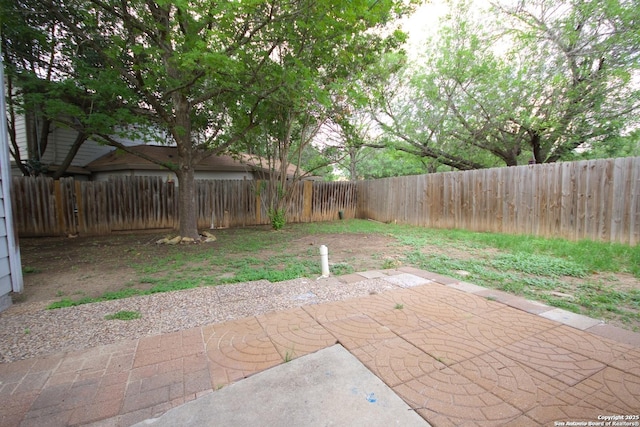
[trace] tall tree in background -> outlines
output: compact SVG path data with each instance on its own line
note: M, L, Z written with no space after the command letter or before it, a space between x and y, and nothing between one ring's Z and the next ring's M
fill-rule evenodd
M41 160L48 147L48 141L54 126L75 129L77 135L71 149L54 173L54 178L60 177L66 170L81 146L91 133L107 129L110 121L99 118L101 110L109 110L108 118L114 116L112 106L97 94L88 92L76 78L72 64L60 53L63 49L64 36L59 23L39 1L25 0L0 0L0 30L7 89L7 122L10 136L12 156L24 175L36 175L47 171ZM26 130L28 159L22 159L17 138L17 129L20 117L24 117L24 125Z
M43 14L34 12L30 14L21 15L20 10L31 9L31 5L26 2L0 0L0 39L5 70L7 105L7 122L11 144L10 151L22 173L27 176L31 173L30 166L21 158L16 135L19 115L24 115L27 129L28 151L33 154L32 158L37 161L48 136L50 124L49 120L39 120L38 110L42 110L37 104L26 108L28 93L31 85L26 80L32 77L36 81L40 80L46 82L51 81L53 72L55 45L53 25Z
M634 78L638 78L640 71L640 10L636 1L618 0L590 1L576 0L567 3L556 0L538 0L512 7L496 7L499 13L508 18L507 24L516 43L521 46L524 53L529 52L541 61L538 67L531 65L526 76L530 79L543 83L531 104L531 113L516 120L516 124L528 133L530 149L537 163L552 162L563 159L579 146L587 150L593 143L618 136L627 128L635 128L640 122L636 117L640 106L640 88Z
M386 132L388 146L424 157L430 157L457 169L471 169L504 165L512 166L532 161L542 163L571 158L576 149L586 150L595 145L619 140L620 135L638 126L640 95L637 78L640 70L640 9L632 2L623 0L583 1L532 0L508 6L497 3L479 19L476 11L463 2L448 17L432 45L428 46L422 62L410 64L392 76L398 84L377 85L374 111L380 125Z
M288 31L286 42L274 50L271 65L275 71L272 75L278 87L261 105L257 113L260 124L255 131L248 134L246 139L253 152L260 155L271 173L263 191L262 199L267 205L269 215L275 228L281 227L284 223L286 205L298 180L314 170L301 170L300 166L304 155L324 127L339 120L345 107L343 101L352 89L352 82L381 55L390 51L397 51L405 39L404 33L396 30L385 36L370 30L376 26L380 31L383 26L411 9L411 4L392 10L378 2L364 3L337 20L336 13L345 14L344 6L338 7L330 3L316 3L299 15ZM295 166L295 171L287 171L290 164Z
M191 1L177 2L142 0L69 0L61 2L44 0L37 4L48 12L47 17L56 22L55 33L62 35L53 54L58 62L68 68L76 86L89 94L96 94L112 103L110 110L119 114L108 122L124 132L149 130L149 134L165 134L177 144L178 164L162 164L175 172L179 182L180 234L186 237L197 237L194 167L202 158L227 151L256 127L264 116L263 103L281 96L283 90L304 90L313 86L318 73L337 64L347 73L364 57L376 54L367 43L377 46L384 37L369 31L394 19L406 10L399 2L358 0L338 5L330 1L288 0L267 0L228 2ZM297 94L296 105L302 105L317 93ZM111 144L119 146L109 133L94 132ZM299 87L289 86L294 76ZM27 17L33 10L27 9L23 12Z

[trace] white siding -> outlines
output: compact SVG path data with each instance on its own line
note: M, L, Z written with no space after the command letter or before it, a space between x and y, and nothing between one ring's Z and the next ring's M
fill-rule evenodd
M61 164L72 145L77 133L70 129L53 125L49 138L48 144L46 149L42 156L42 163L57 165ZM72 166L83 167L92 161L115 149L115 148L100 144L93 140L87 140L82 146L72 162ZM16 128L16 137L21 159L28 160L28 148L26 130L26 120L24 115L17 115L15 124ZM131 139L114 136L114 139L126 146L131 146L150 143L155 144L159 142L170 142L170 138L161 134L158 140ZM20 175L20 170L12 171L13 174Z
M6 120L2 119L0 123L0 204L3 208L0 212L0 305L0 312L11 305L10 291L23 292L23 281L19 248L15 239L11 206L10 187L11 181L10 174L11 170L10 163L8 130ZM0 111L6 112L4 85L0 85ZM0 57L0 82L4 80L4 66Z
M26 130L26 123L24 115L17 115L16 118L15 128L16 134L16 138L19 149L20 158L24 160L28 157L27 141Z
M11 278L11 268L9 260L9 253L8 249L9 243L9 236L7 236L6 217L3 210L2 214L0 217L0 249L0 275L0 311L10 305L10 297L7 295L13 290ZM0 175L0 205L5 205L4 188L2 184L3 179Z
M254 179L253 174L249 172L228 172L222 171L218 172L212 171L204 171L200 172L195 172L195 179L218 180L244 180L242 179L252 180Z
M77 135L77 132L66 128L55 128L49 136L48 144L45 152L42 158L42 163L57 165L61 164L64 160L66 155L70 150ZM101 145L91 139L83 143L71 164L73 166L83 167L92 161L113 150L115 148Z
M110 136L117 142L125 146L148 145L158 145L175 146L175 143L173 139L163 132L158 131L157 136L153 138L151 137L136 139L124 138L117 135ZM118 132L122 131L122 129L117 129Z
M42 157L42 162L47 164L60 165L64 160L66 155L72 146L78 132L67 128L52 126L52 130L49 136L47 147ZM90 139L84 142L71 164L72 166L83 167L89 163L115 149L114 147L107 146ZM21 157L25 161L28 157L27 141L26 130L26 122L24 116L20 115L16 117L16 135ZM114 138L119 142L126 146L133 146L147 143L149 141L120 138Z
M109 177L114 176L145 176L160 177L164 180L173 179L177 187L178 182L174 173L167 171L139 170L128 170L124 171L94 172L92 175L92 181L108 181ZM211 171L195 172L195 179L218 180L240 180L247 179L252 180L254 179L252 174L248 172L227 172L223 171L219 172Z

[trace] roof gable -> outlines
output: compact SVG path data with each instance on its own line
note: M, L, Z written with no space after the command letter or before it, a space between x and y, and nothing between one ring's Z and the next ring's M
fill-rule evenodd
M243 172L254 171L269 172L269 167L266 160L254 155L241 154L236 158L229 155L212 155L206 157L196 165L195 171L210 171ZM119 149L110 152L91 162L85 168L92 172L112 172L126 170L167 170L164 167L131 153ZM136 145L128 149L153 158L163 163L177 165L178 161L177 146ZM296 174L296 166L290 164L287 168L287 173L290 177ZM301 170L297 170L298 176L305 173ZM278 168L279 164L274 166Z
M136 155L122 150L114 150L89 163L86 168L92 172L127 170L135 169L138 170L165 170L165 168ZM227 155L216 156L212 155L207 157L195 166L197 171L238 171L245 172L251 169L251 165L242 163ZM130 148L131 150L153 158L159 161L168 164L178 164L178 158L177 147L165 146L139 145Z

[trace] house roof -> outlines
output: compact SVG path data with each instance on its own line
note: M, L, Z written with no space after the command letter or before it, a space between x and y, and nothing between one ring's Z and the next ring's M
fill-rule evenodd
M85 168L92 172L131 170L166 170L164 167L131 153L120 150L114 150L89 163ZM256 156L241 154L237 159L228 155L210 155L196 165L196 171L230 171L237 172L258 171L269 172L267 161ZM127 148L165 163L178 163L177 147L171 146L140 145ZM296 165L288 165L287 174L293 176L296 172ZM298 171L298 175L305 172Z

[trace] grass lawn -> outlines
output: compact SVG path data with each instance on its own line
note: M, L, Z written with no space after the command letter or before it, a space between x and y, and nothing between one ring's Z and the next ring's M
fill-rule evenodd
M324 235L340 240L340 236L349 236L350 252L345 249L341 260L330 267L334 276L373 268L382 269L405 265L424 269L490 288L498 289L596 318L611 320L633 330L640 329L640 247L585 241L572 241L490 233L477 233L458 230L438 230L360 220L346 220L326 223L288 224L283 231L275 232L254 228L215 231L218 239L213 248L201 244L197 250L166 250L162 256L140 257L129 262L136 272L136 282L116 292L108 292L98 297L73 299L65 298L49 307L54 308L137 295L228 283L265 279L275 282L303 276L313 278L321 275L316 246L298 244L304 238L322 240ZM358 244L352 242L369 238L384 238L388 245L385 252L393 251L393 256L369 256L366 265L358 253ZM148 251L156 250L153 245Z

